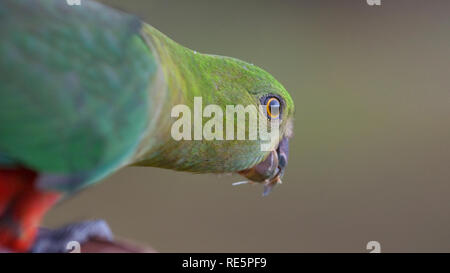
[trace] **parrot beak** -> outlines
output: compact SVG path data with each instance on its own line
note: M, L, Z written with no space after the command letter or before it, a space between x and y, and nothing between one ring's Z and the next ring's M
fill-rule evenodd
M267 196L272 190L275 185L282 183L281 178L283 177L288 158L289 150L289 141L288 137L283 137L278 146L276 150L271 151L267 158L263 161L251 168L237 172L247 178L252 182L264 183L264 189L263 196ZM234 185L243 184L243 182L239 182L232 184Z

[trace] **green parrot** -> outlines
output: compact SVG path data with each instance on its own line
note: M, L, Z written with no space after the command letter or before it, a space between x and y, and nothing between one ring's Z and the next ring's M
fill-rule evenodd
M75 236L78 241L86 240L91 236L112 237L103 221L85 222L54 231L39 230L40 220L49 208L62 199L90 186L126 166L150 166L197 173L238 173L248 178L249 182L260 182L266 186L265 194L283 177L288 157L288 140L292 135L294 104L292 98L282 85L268 73L259 67L233 58L199 53L178 44L154 28L134 16L93 1L81 0L81 5L70 5L64 0L1 0L0 5L0 246L14 251L65 251L65 242ZM172 135L174 119L172 111L176 104L194 108L194 99L201 97L203 106L216 105L225 110L227 105L251 105L269 110L257 113L267 120L278 119L279 137L265 150L261 149L261 139L228 140L214 139L175 139ZM271 109L277 109L278 116L270 115ZM215 128L216 133L223 134L224 128ZM203 126L208 120L201 120Z

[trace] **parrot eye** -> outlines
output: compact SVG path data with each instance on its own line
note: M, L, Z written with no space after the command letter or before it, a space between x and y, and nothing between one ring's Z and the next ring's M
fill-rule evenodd
M265 105L265 108L267 116L270 119L278 119L281 113L281 102L277 97L271 96L266 98L265 97L263 105Z

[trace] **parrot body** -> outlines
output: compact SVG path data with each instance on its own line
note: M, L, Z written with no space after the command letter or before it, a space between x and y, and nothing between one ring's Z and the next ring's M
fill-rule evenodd
M177 141L170 137L171 123L170 109L179 103L192 106L194 97L202 96L204 104L226 105L230 104L259 105L261 95L273 94L281 98L284 105L280 139L288 134L294 109L291 97L274 78L258 67L232 58L201 54L181 46L138 18L95 2L84 0L80 6L68 6L65 0L5 0L0 2L0 245L23 251L29 249L33 242L38 224L45 211L60 199L98 181L125 166L134 165L159 167L201 173L239 172L256 166L268 157L268 153L260 150L258 141Z
M69 6L63 1L2 1L0 8L0 71L2 79L0 83L0 153L3 157L43 173L67 176L68 183L59 185L64 190L74 190L86 181L92 180L118 167L132 154L149 122L149 113L152 109L149 93L158 65L152 52L139 36L142 25L137 18L111 10L93 2L85 2L83 7Z

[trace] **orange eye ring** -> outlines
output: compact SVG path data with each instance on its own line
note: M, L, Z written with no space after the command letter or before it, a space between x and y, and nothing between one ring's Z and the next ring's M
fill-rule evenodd
M271 112L271 107L270 105L272 101L276 101L280 104L278 99L274 97L273 97L269 99L266 104L266 110L269 117L274 119L278 118L280 113L279 114L279 110L277 115L273 115Z

